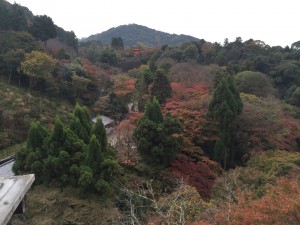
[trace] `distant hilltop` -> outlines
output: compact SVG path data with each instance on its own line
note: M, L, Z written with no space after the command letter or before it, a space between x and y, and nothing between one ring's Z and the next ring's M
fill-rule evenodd
M115 28L112 28L104 32L97 34L92 35L86 38L81 39L80 41L85 42L93 40L101 41L103 44L107 45L111 44L112 37L122 37L124 44L124 46L132 47L138 45L148 47L159 47L165 44L172 46L178 46L185 42L194 41L199 41L200 39L187 35L183 35L171 34L159 31L149 28L145 26L134 24L127 25L122 25Z

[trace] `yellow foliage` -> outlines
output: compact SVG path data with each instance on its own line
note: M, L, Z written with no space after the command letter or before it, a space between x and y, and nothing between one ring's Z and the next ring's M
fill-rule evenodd
M24 61L23 62L22 61L20 66L19 71L31 78L41 78L46 79L44 78L49 78L55 67L55 60L49 55L45 53L37 51L32 51L31 53L27 53L26 52Z

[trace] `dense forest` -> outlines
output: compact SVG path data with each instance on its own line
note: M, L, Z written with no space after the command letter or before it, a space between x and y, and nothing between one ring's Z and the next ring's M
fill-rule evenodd
M105 37L111 41L89 40L80 43L73 31L66 31L54 24L51 18L45 15L35 16L26 8L0 0L0 159L15 154L16 159L13 169L16 174L34 173L36 177L35 185L28 193L29 209L24 215L14 215L10 223L17 224L192 224L196 225L221 224L300 224L300 218L300 65L300 41L296 41L289 46L270 46L261 40L242 40L239 36L232 42L225 38L224 43L212 43L203 39L189 40L174 44L172 35L154 44L147 44L149 36L145 27L138 43L129 43L126 34L133 33L132 25L124 26L118 32ZM104 115L114 120L113 127L105 127L100 115Z

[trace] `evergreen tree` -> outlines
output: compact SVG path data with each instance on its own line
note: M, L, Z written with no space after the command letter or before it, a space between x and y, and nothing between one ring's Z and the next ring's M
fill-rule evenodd
M164 166L167 166L180 150L181 138L174 135L175 133L179 134L182 130L182 127L178 119L167 115L165 121L162 115L161 109L158 102L156 98L153 98L152 101L149 101L146 107L145 113L143 117L138 121L138 127L134 132L134 136L136 140L137 149L143 158L146 163L153 164Z
M74 112L74 116L78 118L82 126L85 130L84 132L86 132L89 136L91 131L92 126L92 122L88 111L86 108L82 107L78 104L76 104Z
M113 92L109 95L108 104L108 105L112 115L117 119L124 118L124 115L128 113L128 108L126 106L117 95Z
M111 190L111 183L119 170L119 166L112 151L112 147L108 144L105 129L101 120L99 118L93 128L89 128L91 123L88 111L77 104L74 111L70 118L69 124L65 125L57 116L54 128L50 135L38 122L33 122L29 132L26 148L18 151L16 154L16 161L13 167L16 174L22 171L28 171L36 174L38 182L44 182L48 183L57 182L62 189L67 185L79 186L84 194L94 191L101 193L106 193ZM90 137L87 133L83 133L88 129L88 133L93 133L87 146L82 140Z
M107 150L108 144L106 132L106 130L104 126L101 118L97 118L96 123L93 125L91 134L95 136L100 144L102 151L105 152Z
M138 111L143 112L145 109L146 95L147 95L149 91L148 88L148 83L147 85L146 80L144 74L140 75L135 83L135 90L134 95L136 103L137 103Z
M146 108L145 112L144 117L154 122L155 123L160 124L158 123L163 123L163 115L158 101L156 97L154 97L151 102L150 100L146 106Z
M76 134L78 138L84 141L84 143L88 143L90 138L89 139L89 134L88 132L83 126L78 117L77 117L73 114L70 115L69 123L69 127L71 131L72 131Z
M38 122L32 122L29 130L28 137L26 143L26 147L29 149L42 148L43 146L44 139L48 136L48 131Z
M47 157L47 153L44 147L44 142L45 138L47 138L49 134L47 130L38 122L32 122L29 132L26 144L26 148L24 150L23 148L16 152L16 158L15 162L13 166L13 171L17 174L22 170L26 170L35 173L39 176L42 174L43 167L42 162L43 159Z
M49 139L46 140L46 143L48 151L48 155L52 155L52 156L56 157L59 155L59 151L63 149L62 148L66 139L66 134L64 124L63 126L62 122L59 117L56 117L55 125L53 130L49 138Z
M116 48L123 48L124 46L123 39L120 37L112 37L111 43L111 47Z
M217 85L215 90L211 101L209 105L209 111L208 116L219 123L219 142L217 142L214 151L214 155L216 160L220 160L218 154L223 154L223 165L226 170L227 165L227 161L229 157L234 165L235 152L234 145L234 141L237 124L237 120L242 111L243 105L238 91L236 88L232 78L228 76L224 76Z
M18 5L19 4L14 3L11 8L10 13L11 13L10 18L10 25L13 30L18 31L25 31L27 28L27 20L23 9L22 6Z
M157 70L159 71L156 71L154 78L153 86L151 88L151 94L152 96L156 96L160 104L164 104L166 102L166 98L172 97L172 89L169 81L166 75L162 70Z
M41 16L35 16L32 23L31 27L29 29L30 33L37 39L44 42L46 45L46 42L48 39L55 38L57 34L56 28L51 18L45 15Z
M98 140L95 135L92 135L89 145L88 144L88 149L86 161L86 165L90 167L92 169L93 173L95 173L99 172L99 170L101 163L103 160L103 155L102 151L101 146L98 141Z

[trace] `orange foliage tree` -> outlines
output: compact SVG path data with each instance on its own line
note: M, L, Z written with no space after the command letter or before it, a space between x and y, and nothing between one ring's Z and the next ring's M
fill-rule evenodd
M251 200L251 193L243 194L240 192L238 192L237 197L237 204L231 205L231 208L225 208L217 212L214 217L215 223L213 224L228 224L232 225L249 224L279 225L287 225L285 224L295 225L300 224L300 187L299 182L293 180L289 180L284 178L278 180L276 185L272 186L272 188L261 199Z

